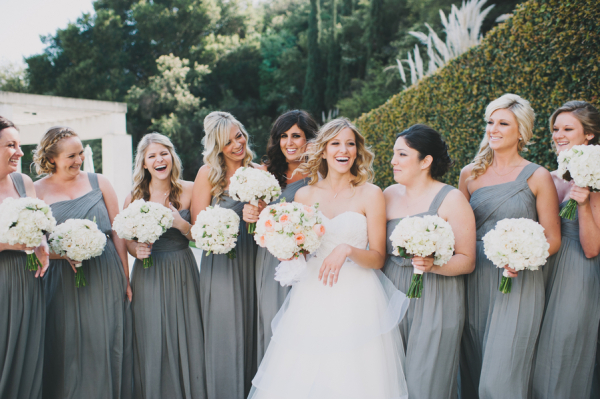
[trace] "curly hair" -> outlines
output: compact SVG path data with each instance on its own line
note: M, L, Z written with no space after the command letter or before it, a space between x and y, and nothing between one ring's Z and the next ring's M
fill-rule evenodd
M559 114L567 112L573 114L583 126L584 132L586 134L593 134L594 138L587 143L593 145L598 144L600 137L600 112L590 103L583 101L569 101L564 104L552 114L549 120L550 130L552 131L556 120Z
M240 130L246 139L246 153L241 166L251 166L251 162L254 156L250 146L249 136L243 125L230 113L219 111L214 111L205 117L204 124L205 135L202 141L204 147L203 156L204 163L210 167L209 176L209 181L212 187L211 192L212 196L218 198L222 195L227 184L226 179L226 166L224 156L222 152L224 148L230 140L230 131L232 126L237 126Z
M285 189L287 182L286 174L288 169L288 164L287 159L281 150L280 143L282 134L288 131L295 125L304 132L307 142L315 138L319 127L317 123L309 113L303 110L291 110L278 117L271 127L270 136L267 147L266 159L263 163L267 166L267 170L275 176L279 182L282 189Z
M535 113L528 101L517 95L513 94L506 94L493 101L487 106L485 114L485 120L488 121L496 110L501 109L508 109L513 113L517 121L520 138L517 148L518 152L526 151L526 146L533 137L533 130L535 117ZM487 134L485 134L480 146L480 148L472 163L473 167L469 179L475 179L485 173L486 169L493 163L494 151L490 148Z
M366 182L372 182L374 175L372 164L375 156L365 144L365 139L359 131L357 127L346 118L337 118L324 125L319 131L316 138L307 149L306 155L308 159L296 169L296 172L305 174L310 177L310 185L317 183L319 179L319 173L324 179L328 173L328 167L327 160L322 157L326 149L328 143L336 137L343 129L347 128L353 131L355 137L357 152L357 156L350 170L351 174L355 177L351 180L351 185L355 187L359 186Z
M56 127L51 127L44 135L34 151L33 157L33 161L37 175L52 174L56 171L56 166L50 162L50 159L56 157L60 154L59 147L59 142L63 139L70 137L79 137L75 131L68 127L58 126Z
M437 179L443 177L454 164L448 152L448 146L440 134L434 129L424 124L416 124L396 135L396 139L402 137L409 147L419 152L419 159L422 160L429 155L433 158L429 171L432 178Z
M155 143L164 146L169 152L172 158L172 167L170 176L171 188L168 199L178 211L181 208L180 197L183 191L180 177L182 170L182 164L180 159L176 152L172 143L169 138L159 133L154 132L145 135L138 144L134 163L132 196L131 200L143 199L147 201L150 199L149 185L152 177L148 169L144 169L146 151L150 144Z

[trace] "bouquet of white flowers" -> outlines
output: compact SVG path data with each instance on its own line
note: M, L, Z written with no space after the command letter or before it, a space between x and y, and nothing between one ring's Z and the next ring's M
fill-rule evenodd
M172 226L174 218L171 210L160 204L152 202L147 202L141 199L134 201L125 209L115 217L113 224L113 230L117 233L120 238L128 240L136 240L141 243L153 243ZM143 267L147 268L153 265L152 256L143 260Z
M281 189L278 180L269 172L249 167L243 167L238 169L230 179L229 194L233 199L244 202L248 202L257 207L259 200L264 200L267 204L279 197L281 193ZM253 234L256 227L256 223L250 223L248 226L248 233Z
M501 268L508 266L516 271L527 270L536 270L545 264L549 254L549 245L544 234L544 228L538 223L533 220L525 218L505 219L498 221L494 229L490 230L483 238L485 256L497 267ZM511 292L511 280L505 269L499 288L501 292L505 294Z
M600 191L600 146L594 145L578 145L561 152L558 156L558 167L557 174L565 180L569 181L573 180L578 187L588 187L593 191ZM574 220L577 209L577 202L571 198L567 204L560 212L560 216L567 219Z
M221 254L226 254L231 260L236 257L235 247L239 231L240 218L233 210L224 208L217 205L214 207L210 206L199 213L195 223L191 230L192 236L194 239L197 247L207 252L207 257L210 253Z
M401 219L389 237L393 247L394 247L393 254L399 256L409 259L415 256L423 257L434 256L434 265L441 266L447 263L452 257L454 253L455 238L451 227L449 223L437 215L426 215L422 217L408 217ZM407 293L407 298L420 298L423 290L423 271L414 268L411 284Z
M321 243L321 238L325 233L325 228L322 224L321 213L317 210L318 205L308 206L295 202L287 203L282 201L278 204L267 206L261 213L257 223L255 239L259 246L266 247L269 252L278 258L288 259L293 257L297 258L301 254L309 254L317 250ZM282 262L277 268L275 279L283 286L292 285L296 277L304 268L295 266L298 262ZM291 267L295 270L290 273Z
M43 238L46 233L52 232L56 225L56 221L52 215L51 209L44 201L34 198L25 197L16 199L8 197L4 200L0 206L0 242L10 244L8 245L22 244L28 247L38 247L41 243ZM41 265L33 251L26 251L28 255L27 258L27 266L28 270L36 271Z
M79 268L82 261L101 255L105 247L107 240L106 235L98 229L95 219L92 221L84 219L69 219L57 226L49 238L49 244L51 249L55 254L67 257L77 262L76 267ZM86 286L86 279L81 269L76 272L76 287Z

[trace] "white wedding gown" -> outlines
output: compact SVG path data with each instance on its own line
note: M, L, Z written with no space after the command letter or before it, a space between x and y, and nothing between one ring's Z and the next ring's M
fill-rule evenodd
M323 260L339 244L346 243L358 248L366 248L368 243L366 216L355 212L345 212L332 219L322 218L326 231L321 245L316 254L307 263L307 267L299 282L295 284L272 324L273 336L254 380L249 399L402 399L408 396L403 369L404 355L402 340L397 326L408 308L408 299L378 270L366 269L347 259L340 271L338 282L333 287L325 286L317 277Z

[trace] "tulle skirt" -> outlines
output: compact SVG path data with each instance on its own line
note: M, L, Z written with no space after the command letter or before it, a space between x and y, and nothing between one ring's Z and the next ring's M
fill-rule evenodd
M294 286L272 324L273 336L264 358L254 379L249 398L254 399L342 399L399 399L407 397L407 389L403 370L404 354L402 339L397 326L407 310L409 301L380 271L363 268L348 260L341 269L338 282L333 287L325 286L317 279L322 259L312 258L299 282Z

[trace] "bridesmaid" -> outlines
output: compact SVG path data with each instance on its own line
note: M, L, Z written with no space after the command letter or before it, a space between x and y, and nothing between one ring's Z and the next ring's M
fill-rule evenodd
M482 141L478 155L461 172L459 188L469 200L475 215L477 231L476 262L475 271L466 277L466 320L461 346L460 375L460 394L462 398L508 398L515 399L527 397L531 374L534 349L541 323L544 306L544 285L542 269L517 273L505 266L513 278L511 294L503 294L498 289L503 270L496 267L485 257L482 238L487 232L495 227L497 221L507 218L529 218L537 221L544 227L550 254L556 253L560 246L560 222L557 196L550 173L545 169L525 160L520 154L532 137L535 116L529 102L514 94L506 94L487 105L485 117L487 122L486 133Z
M472 209L462 193L453 187L437 181L454 165L447 151L447 146L438 132L425 125L415 125L397 135L392 161L394 178L398 184L390 186L384 191L387 217L387 236L389 237L402 217L413 216L437 215L449 222L455 235L455 253L449 262L441 267L433 265L433 257L406 259L392 255L393 248L388 238L387 247L388 258L382 270L399 290L406 293L411 283L414 267L423 271L424 288L421 299L411 299L407 314L399 325L406 353L405 372L410 399L446 398L453 399L457 397L457 380L459 361L459 351L465 316L465 300L463 275L473 272L475 265L475 220Z
M549 260L544 269L546 280L546 307L540 334L534 368L533 398L590 398L600 318L600 209L600 193L590 193L589 188L580 188L564 180L554 171L552 175L563 208L571 197L578 202L578 212L575 220L562 219L562 242L559 252ZM552 137L558 153L567 150L576 145L597 145L600 135L600 112L590 104L582 101L571 101L556 110L550 118Z
M255 266L257 246L241 219L236 247L236 258L232 260L224 254L217 255L213 254L203 258L200 271L201 309L204 330L208 399L242 399L248 395L257 366L256 355L256 309ZM242 124L229 113L216 111L210 113L204 120L205 136L203 140L204 150L204 165L200 168L194 183L191 209L193 224L199 212L211 205L215 205L234 210L241 218L244 204L229 197L227 191L230 179L238 168L259 166L252 163L253 153L249 146L249 136Z
M25 249L30 249L21 244L13 245L0 243L0 303L2 307L0 314L0 398L25 398L40 399L42 395L42 375L44 340L45 309L42 277L48 267L48 246L45 242L34 250L44 267L34 273L27 270ZM27 176L17 172L19 159L24 155L20 147L19 133L14 124L0 116L0 203L8 198L36 197L33 181Z
M305 111L292 109L279 117L272 126L267 152L267 161L260 168L268 171L278 178L282 191L282 195L270 204L278 203L283 197L288 202L294 201L296 191L308 184L309 179L304 175L294 172L301 162L306 146L307 141L314 139L318 130L318 126L312 116ZM275 267L281 262L265 249L259 246L256 261L256 283L258 310L257 317L258 328L257 333L257 364L260 364L272 336L271 323L286 298L290 287L283 287L274 280ZM261 209L250 204L244 205L243 220L249 223L257 222Z
M39 197L50 205L54 216L59 224L70 218L95 219L99 229L109 236L103 254L82 263L81 269L85 274L87 283L85 287L76 288L74 261L54 254L50 255L50 268L44 279L47 317L46 321L43 384L43 396L49 398L130 398L132 394L132 332L130 306L131 294L125 241L111 231L112 222L119 210L116 193L104 176L80 171L84 159L82 143L77 134L68 127L53 127L45 133L34 154L36 173L48 175L34 183Z
M180 180L182 166L171 142L167 137L158 133L152 133L144 136L138 145L135 161L132 192L125 201L125 208L133 201L139 199L155 202L170 208L174 217L173 227L166 232L152 245L127 240L128 253L137 258L132 273L131 284L134 295L132 305L134 335L133 339L134 355L134 375L136 398L206 398L206 383L203 330L200 312L200 279L197 264L189 245L191 237L190 210L193 183ZM152 254L154 265L144 270L141 260L146 258Z

